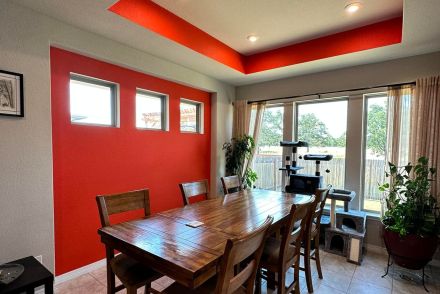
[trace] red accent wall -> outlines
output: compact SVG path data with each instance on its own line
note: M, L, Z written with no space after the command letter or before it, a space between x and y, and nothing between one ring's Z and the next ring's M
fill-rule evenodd
M210 178L210 120L211 106L209 93L178 84L56 48L51 48L51 100L53 144L55 244L55 260L56 276L99 260L105 257L104 247L100 242L97 231L100 226L95 196L99 194L109 194L144 188L150 188L151 209L153 213L181 206L182 200L178 186L180 182ZM70 123L69 102L69 80L70 72L76 73L114 82L119 84L120 104L120 127L108 127L77 125ZM169 131L158 131L138 130L135 126L135 95L136 87L163 93L169 95ZM204 134L180 133L179 101L183 97L204 103Z

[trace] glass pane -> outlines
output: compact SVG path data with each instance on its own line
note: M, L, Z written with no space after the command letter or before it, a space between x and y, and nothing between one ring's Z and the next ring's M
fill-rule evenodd
M385 179L384 173L386 162L385 154L386 150L387 130L387 96L377 96L367 98L367 107L366 144L364 168L364 189L363 193L364 197L364 210L380 212L381 206L380 200L382 196L378 189L378 183L383 183Z
M182 102L180 104L180 130L184 132L198 132L198 104Z
M324 179L324 185L330 184L335 188L344 188L345 178L346 128L347 130L347 110L348 104L347 100L338 100L333 101L303 104L298 104L297 109L298 126L297 127L297 139L308 142L309 146L308 150L304 148L298 148L298 155L311 154L333 154L333 159L329 161L322 161L320 167L320 172ZM297 165L305 168L298 173L305 174L315 174L316 166L314 161L306 161L298 158ZM326 173L327 169L331 173Z
M70 106L71 122L79 123L103 125L113 125L112 117L113 119L112 106L113 103L112 98L112 87L101 85L70 79Z
M136 127L139 128L158 129L162 129L163 122L162 121L162 105L164 98L149 95L145 93L136 93Z
M263 115L260 133L258 148L253 161L252 168L257 174L258 178L255 184L256 188L282 191L282 174L279 170L282 165L282 147L279 145L283 138L283 122L284 106L279 107L267 107Z

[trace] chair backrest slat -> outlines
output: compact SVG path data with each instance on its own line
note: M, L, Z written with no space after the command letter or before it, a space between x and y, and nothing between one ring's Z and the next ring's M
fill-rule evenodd
M237 190L241 190L241 184L239 176L235 175L231 176L225 177L221 177L221 179L223 190L225 195L231 193L233 189Z
M109 216L111 215L139 209L144 209L144 216L150 215L149 193L149 189L138 190L129 192L109 195L100 195L95 198L97 202L100 216L101 223L102 227L110 225Z
M183 183L179 184L180 189L182 194L184 206L189 204L189 200L190 198L195 196L202 195L208 196L209 190L208 180L202 180L200 181L191 182Z
M280 258L285 262L289 262L294 256L299 256L301 247L301 243L305 232L307 228L307 223L313 213L312 206L315 200L313 195L307 202L299 204L292 205L290 213L284 230L282 235L280 253ZM288 256L289 251L288 249L291 244L295 246L292 256ZM294 230L295 224L300 224L297 226Z
M259 262L261 257L267 232L273 220L273 217L268 216L265 222L255 230L253 232L237 238L227 240L224 254L222 260L215 293L220 294L227 294L235 292L241 286L246 283L247 293L253 293L253 289ZM234 267L247 258L251 258L247 264L238 274L234 275Z
M313 207L314 211L310 224L310 228L311 227L313 222L317 226L319 226L321 221L322 214L324 210L324 205L325 207L327 197L331 186L327 187L329 188L320 188L316 189L315 194L315 203L313 204L314 208Z

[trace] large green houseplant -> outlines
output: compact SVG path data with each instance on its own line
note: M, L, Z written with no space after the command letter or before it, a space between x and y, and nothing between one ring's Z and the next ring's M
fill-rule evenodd
M379 185L379 190L383 192L383 199L386 206L386 210L382 218L382 222L384 226L384 232L383 237L389 254L393 257L397 264L408 268L419 269L425 266L431 259L437 247L437 237L440 232L440 223L439 208L437 204L436 198L431 195L431 183L435 181L436 169L428 165L428 158L424 157L420 157L415 165L410 163L401 167L389 162L389 171L384 172L389 181Z
M234 175L238 175L242 183L247 187L252 187L254 182L257 180L257 174L250 168L245 166L247 160L249 160L255 147L254 139L250 136L246 135L236 138L232 138L230 142L226 142L223 146L223 150L225 150L226 168L226 176Z

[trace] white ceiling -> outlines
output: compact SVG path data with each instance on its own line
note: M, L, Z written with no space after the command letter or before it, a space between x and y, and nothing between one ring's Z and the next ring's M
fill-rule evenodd
M223 0L219 1L207 0L153 0L153 1L243 54L249 54L276 48L326 35L343 31L391 18L401 14L404 0L371 0L363 1L363 8L353 15L345 14L344 7L351 2L344 0L315 0L311 1L303 0L278 0L274 1L262 0ZM255 43L249 42L245 37L253 33L261 38Z
M140 50L184 66L234 85L242 85L330 70L351 66L377 62L432 52L440 51L440 0L434 0L411 0L404 1L404 31L402 44L395 45L358 52L275 69L248 75L243 74L196 52L141 27L107 10L117 0L11 0L21 5L25 6L85 30L101 35ZM322 7L308 8L312 1L300 0L292 1L294 3L300 3L302 10L292 12L304 19L303 24L297 24L291 40L287 35L278 37L277 42L288 42L316 37L323 34L340 30L355 23L344 20L341 16L332 18L340 25L335 25L329 28L328 19L323 16L330 11L335 11L333 6L335 2L345 5L345 1L335 0L316 0L317 3L333 3L326 6L326 10ZM209 5L210 15L222 14L226 13L218 3L230 3L224 7L234 7L233 2L248 3L272 3L276 1L260 0L175 0L175 7L181 7L186 2L192 5ZM261 41L278 33L279 28L273 29L271 24L282 20L278 14L273 14L277 9L268 7L258 13L261 17L264 13L265 24L261 28L267 29L267 33L261 36ZM244 20L242 25L235 25L230 27L231 33L221 25L216 29L225 36L218 36L219 39L228 38L228 34L234 35L238 38L250 29L243 24L249 22ZM385 7L391 7L395 4L395 0L364 0L364 7L373 3L380 10ZM316 15L323 17L320 30L316 22L306 26L310 19L319 19ZM239 40L234 49L250 51L239 44L243 40ZM200 19L196 12L191 9L190 13L194 15L195 20ZM173 1L156 0L162 5L166 2L172 3ZM268 43L267 47L278 46L275 40L273 44ZM286 6L287 0L276 0ZM260 19L254 12L253 19ZM224 25L229 27L229 20ZM365 22L370 22L366 17ZM388 2L394 3L388 6ZM307 36L306 31L311 35ZM223 19L219 17L217 21Z

